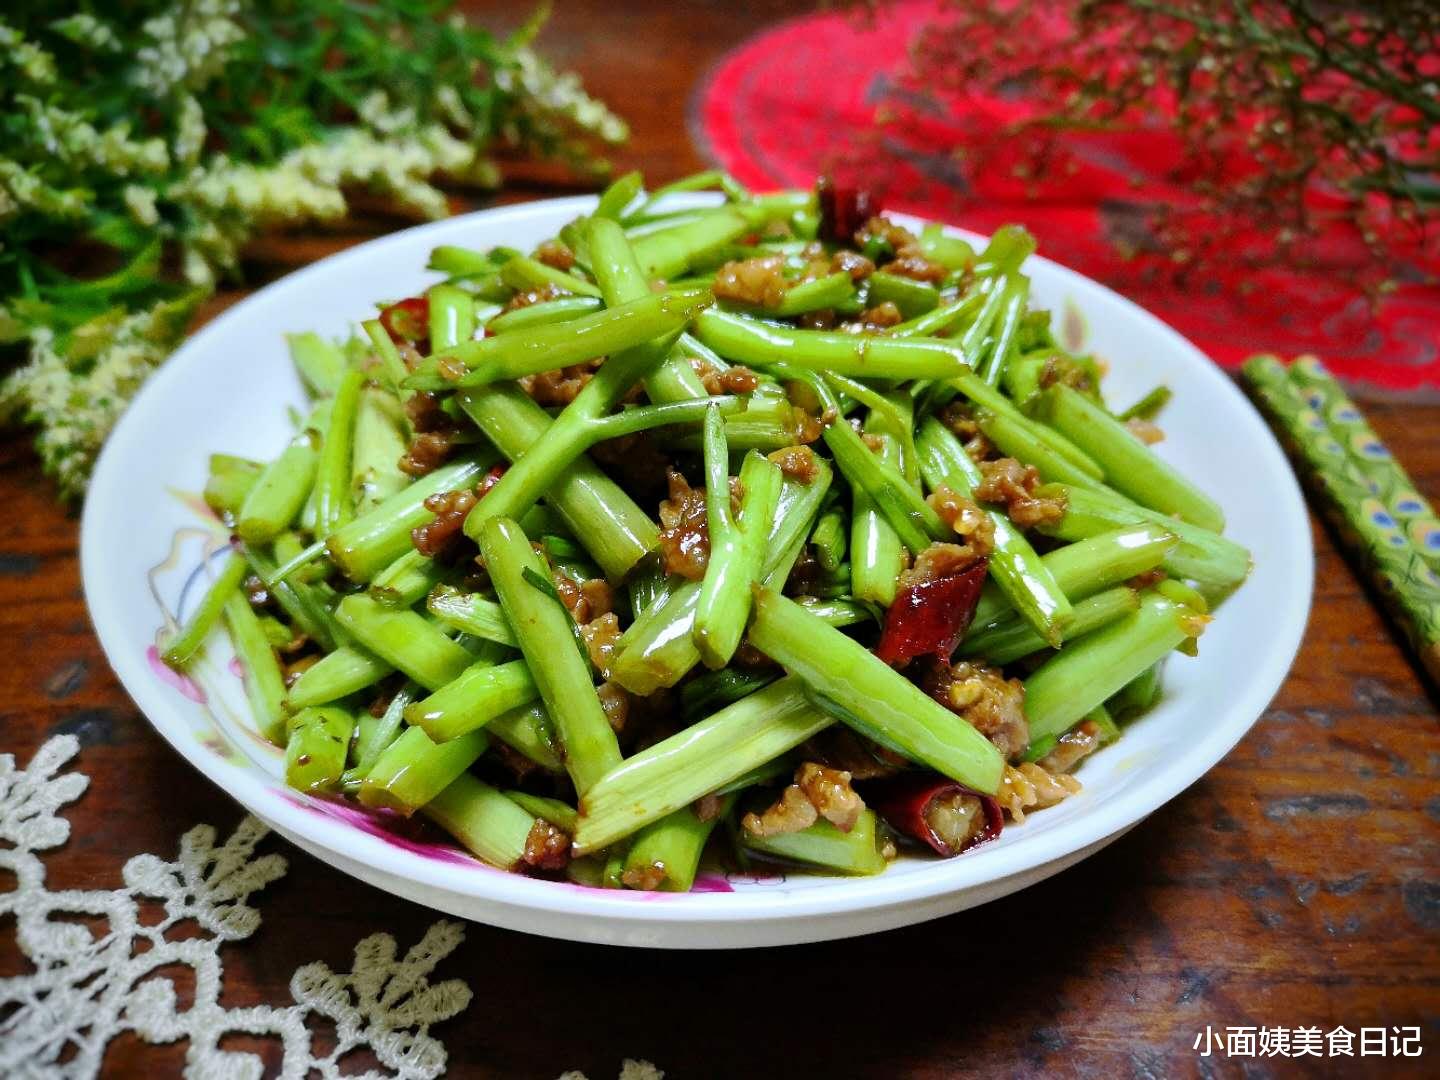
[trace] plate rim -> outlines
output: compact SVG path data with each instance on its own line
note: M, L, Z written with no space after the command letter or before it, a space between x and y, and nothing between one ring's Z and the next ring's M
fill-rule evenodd
M1230 723L1209 728L1188 752L1139 784L1126 798L1112 800L1014 845L977 852L970 859L942 862L912 873L841 880L832 886L773 892L662 894L601 890L507 873L476 861L476 872L408 851L282 795L253 771L212 754L186 733L185 719L119 630L124 614L113 611L100 584L104 551L98 519L111 491L123 491L122 463L127 447L139 436L144 403L174 380L184 380L208 345L276 293L339 264L380 259L384 248L483 220L489 228L530 217L584 212L596 204L594 194L530 201L479 210L393 232L349 247L275 280L225 310L193 335L146 381L108 439L96 463L80 522L81 579L89 617L108 663L147 722L190 764L248 810L305 836L324 849L436 891L557 916L570 915L624 924L691 924L701 934L741 931L749 922L840 918L859 910L897 908L1006 879L1045 866L1130 827L1177 797L1220 762L1256 724L1288 675L1302 642L1314 596L1313 545L1308 512L1293 472L1269 428L1234 382L1193 344L1158 317L1099 282L1039 255L1030 256L1063 282L1105 292L1137 318L1147 321L1187 360L1187 377L1210 382L1233 407L1235 417L1260 433L1259 443L1282 479L1275 519L1283 528L1289 566L1276 569L1293 601L1263 658L1226 709ZM693 947L693 942L678 940L652 943ZM698 206L715 200L691 197ZM897 213L897 220L922 220Z

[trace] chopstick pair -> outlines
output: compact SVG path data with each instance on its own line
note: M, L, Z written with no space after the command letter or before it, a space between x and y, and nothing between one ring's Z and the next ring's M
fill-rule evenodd
M1431 506L1336 381L1315 357L1300 357L1287 367L1272 355L1255 355L1244 364L1243 375L1289 448L1328 520L1335 526L1346 549L1360 562L1395 622L1401 628L1429 676L1440 685L1440 522Z

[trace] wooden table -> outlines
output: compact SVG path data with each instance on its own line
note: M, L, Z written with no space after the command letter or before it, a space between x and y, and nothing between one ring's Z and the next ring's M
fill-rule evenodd
M1073 1073L1099 1076L1237 1073L1238 1066L1201 1061L1191 1046L1204 1027L1426 1025L1423 1065L1440 1055L1440 745L1435 704L1326 532L1316 527L1316 606L1294 673L1248 738L1203 780L1099 855L1019 895L935 923L863 939L764 952L638 953L549 941L476 925L438 974L467 977L477 996L466 1015L441 1027L455 1076L553 1077L569 1067L614 1077L624 1056L649 1058L675 1077L756 1075L866 1077ZM233 827L240 808L171 751L128 700L106 664L89 625L78 580L76 516L59 508L23 437L0 445L0 628L8 655L0 670L0 748L25 761L47 736L70 731L85 745L78 765L94 782L69 815L76 828L68 846L49 860L51 886L116 887L123 860L139 852L173 853L178 835L196 821ZM542 42L555 61L581 70L592 89L630 118L635 134L617 163L663 181L702 166L686 130L687 97L706 65L785 7L779 4L630 5L601 1L563 4ZM317 958L346 971L353 942L380 928L412 943L435 914L355 882L274 839L292 862L288 877L259 896L265 925L249 943L225 950L227 1005L288 1002L287 981L297 964ZM1440 496L1440 405L1372 404L1375 426L1430 494ZM372 221L341 235L265 241L246 263L254 286L395 223ZM106 1063L114 1075L176 1071L182 1050L115 1042ZM9 923L0 926L0 976L22 969ZM557 186L522 177L507 199L553 194ZM1253 1062L1247 1076L1295 1071L1296 1062ZM220 295L205 315L245 295L238 288Z

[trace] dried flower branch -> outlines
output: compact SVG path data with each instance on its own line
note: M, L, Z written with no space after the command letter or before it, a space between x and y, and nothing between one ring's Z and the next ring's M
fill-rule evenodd
M1422 252L1434 263L1440 235L1440 8L1427 0L1387 0L1365 4L1314 0L1019 0L991 5L947 0L939 17L918 36L901 88L964 104L1001 119L955 148L967 177L982 192L988 177L1021 178L1035 197L1056 194L1085 164L1080 153L1090 139L1130 135L1156 141L1169 156L1181 199L1148 204L1145 223L1117 239L1135 255L1179 268L1209 265L1216 256L1249 265L1323 262L1336 229L1363 240L1374 257L1360 285L1383 292L1397 272L1415 273L1405 254Z
M453 13L454 0L188 0L142 0L125 5L124 18L58 10L55 4L18 5L0 19L0 346L15 367L0 385L0 421L33 423L42 460L66 496L82 491L93 458L134 391L177 344L193 311L222 275L237 273L242 247L262 229L335 221L348 212L346 192L362 190L387 197L399 210L423 218L444 216L448 206L436 180L494 187L500 174L487 154L504 149L556 158L589 175L605 170L596 148L623 141L627 127L568 73L556 73L529 47L544 12L511 39L499 40Z

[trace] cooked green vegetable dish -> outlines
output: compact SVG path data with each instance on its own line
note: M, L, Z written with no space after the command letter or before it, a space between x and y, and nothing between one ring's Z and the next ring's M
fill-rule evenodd
M288 783L403 816L422 814L479 858L501 868L607 887L688 891L704 858L729 867L765 859L836 874L877 874L904 845L952 858L1081 789L1073 770L1161 697L1161 669L1172 652L1190 653L1213 608L1247 578L1249 553L1225 536L1220 507L1151 450L1167 388L1117 410L1101 396L1101 364L1060 347L1021 267L1036 244L1022 228L1005 226L981 250L931 224L915 233L884 216L868 193L820 182L815 191L756 195L711 172L647 193L638 173L619 178L594 209L533 250L436 248L429 264L442 278L422 296L386 301L347 343L297 333L289 345L312 402L292 441L268 464L216 453L204 495L235 536L204 597L167 642L166 662L184 669L222 623L242 664L258 726L284 749ZM701 206L668 194L714 187L725 201Z

